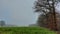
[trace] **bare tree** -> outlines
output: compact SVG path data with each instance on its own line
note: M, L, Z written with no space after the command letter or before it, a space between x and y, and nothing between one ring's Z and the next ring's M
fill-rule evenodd
M49 12L51 15L51 19L52 17L51 22L52 23L54 23L54 27L56 31L57 30L56 26L57 27L56 21L56 17L55 13L56 15L55 8L55 7L58 2L58 0L37 0L39 1L35 1L35 12L39 12L44 14L45 15L47 19L47 24L48 22L48 16ZM51 28L51 27L50 26L50 28Z

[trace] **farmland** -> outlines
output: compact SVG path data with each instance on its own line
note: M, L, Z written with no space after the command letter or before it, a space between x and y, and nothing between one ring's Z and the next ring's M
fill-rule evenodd
M0 27L0 34L57 34L53 31L51 31L45 28L37 27Z

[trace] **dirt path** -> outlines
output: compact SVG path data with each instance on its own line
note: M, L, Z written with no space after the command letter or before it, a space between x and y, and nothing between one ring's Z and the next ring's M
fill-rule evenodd
M60 31L55 32L58 34L60 34Z

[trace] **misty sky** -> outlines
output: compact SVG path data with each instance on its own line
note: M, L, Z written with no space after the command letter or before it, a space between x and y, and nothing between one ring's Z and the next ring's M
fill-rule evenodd
M17 25L22 26L27 26L27 25L36 23L36 14L34 13L34 9L31 7L35 6L33 4L35 0L0 0L0 20L2 20L6 21L7 24Z
M32 7L35 5L33 4L35 0L0 0L0 20L2 20L6 21L6 24L18 25L21 26L27 26L27 25L36 23L37 17L38 16L35 12L34 14L34 9ZM59 9L60 7L55 7ZM58 4L59 6L60 4L60 3Z

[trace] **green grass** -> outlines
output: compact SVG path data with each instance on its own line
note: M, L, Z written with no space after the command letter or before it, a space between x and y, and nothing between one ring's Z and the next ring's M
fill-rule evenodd
M37 27L1 27L0 30L0 34L57 34L53 31L51 31L45 28Z

